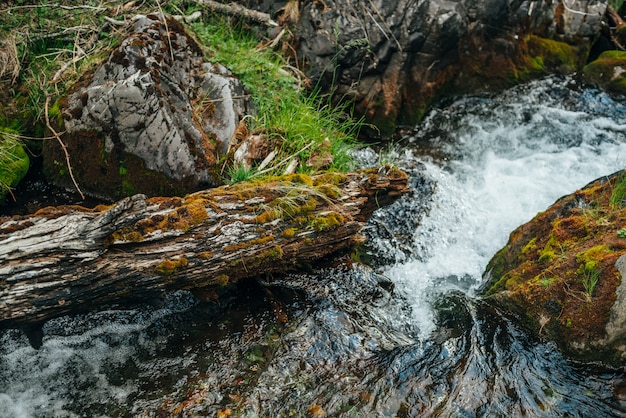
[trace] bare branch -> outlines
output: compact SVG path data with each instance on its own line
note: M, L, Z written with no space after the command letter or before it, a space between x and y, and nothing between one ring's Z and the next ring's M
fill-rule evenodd
M225 4L210 0L196 0L199 4L204 4L215 10L225 14L241 17L251 20L273 27L280 26L273 20L272 20L269 14L249 9L246 8L236 3Z
M52 126L50 122L49 115L49 109L50 97L46 92L45 111L45 116L46 124L48 128L57 140L61 147L65 155L67 165L69 174L73 183L81 197L84 201L85 196L78 185L75 179L72 168L68 151L66 146L62 140L60 135ZM45 93L45 90L42 85L42 89Z

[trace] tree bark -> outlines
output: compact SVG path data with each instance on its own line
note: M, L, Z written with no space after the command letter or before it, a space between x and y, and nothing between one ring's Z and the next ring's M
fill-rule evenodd
M406 173L393 169L384 168L351 174L328 174L317 176L293 175L266 182L250 182L206 190L182 197L166 197L148 198L138 195L124 199L109 207L100 206L93 209L71 206L45 208L31 215L0 219L0 326L35 325L53 317L112 304L147 301L167 291L204 288L212 292L247 277L291 271L361 242L363 238L358 233L377 206L387 204L408 190Z

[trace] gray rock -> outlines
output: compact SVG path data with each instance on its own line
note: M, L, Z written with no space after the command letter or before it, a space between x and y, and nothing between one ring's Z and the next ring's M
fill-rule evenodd
M63 108L65 139L72 160L79 161L98 159L92 148L100 148L101 158L87 165L75 163L79 185L84 191L113 198L139 192L149 194L184 194L200 187L214 186L218 183L213 169L220 154L226 153L230 139L242 117L251 112L249 98L240 82L225 67L205 62L201 49L177 21L156 14L136 17L133 31L91 75L82 80L69 96ZM59 148L51 140L45 151L46 171L56 182L62 183L67 180L62 173L55 172L53 160L59 161Z
M569 43L575 47L589 45L600 30L606 3L598 0L568 0L559 3L548 0L505 1L495 0L415 0L373 1L326 0L322 2L306 2L302 7L296 34L299 55L309 66L308 76L317 84L334 91L337 98L350 98L356 100L356 110L379 128L381 136L389 136L398 124L417 122L432 101L444 95L475 92L489 87L500 88L521 80L534 70L539 76L537 68L529 68L527 34ZM554 68L544 68L552 72L561 63L554 63ZM587 53L585 48L580 48L581 54Z

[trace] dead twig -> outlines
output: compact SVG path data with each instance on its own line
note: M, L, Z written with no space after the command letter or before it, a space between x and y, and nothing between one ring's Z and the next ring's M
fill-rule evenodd
M84 30L88 30L92 32L98 31L92 26L88 25L79 25L77 26L69 27L57 32L45 34L38 35L32 38L38 40L46 39L55 38L67 35L72 32L80 32Z
M110 24L114 26L124 26L128 25L128 21L124 20L119 21L107 16L104 16L104 20Z
M14 10L24 9L41 8L59 8L65 10L73 10L82 9L99 12L107 11L107 8L87 5L69 6L56 3L53 4L41 4L29 5L13 6L4 11L7 13L9 13Z
M50 122L49 115L49 109L50 97L46 92L45 111L45 116L46 124L48 128L54 136L60 145L65 155L67 165L69 174L74 185L83 200L86 198L78 185L73 173L73 170L70 161L69 152L68 154L67 148L63 141L62 142L61 136L52 126ZM45 92L44 86L42 86L42 90Z

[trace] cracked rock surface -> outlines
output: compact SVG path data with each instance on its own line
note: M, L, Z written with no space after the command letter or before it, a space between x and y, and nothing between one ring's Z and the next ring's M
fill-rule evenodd
M181 24L171 18L153 14L135 17L132 31L93 73L84 75L61 105L65 133L64 138L71 160L77 161L73 168L80 187L87 193L113 199L136 193L157 194L183 194L199 188L215 186L217 182L213 169L220 154L225 153L232 135L242 117L250 112L250 100L239 80L225 67L205 61L200 47L185 31ZM56 184L70 185L61 148L53 141L48 142L44 151L44 170Z

